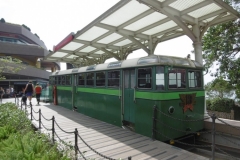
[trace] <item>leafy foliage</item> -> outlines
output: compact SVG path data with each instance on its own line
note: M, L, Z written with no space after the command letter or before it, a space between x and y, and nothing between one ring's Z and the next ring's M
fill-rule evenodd
M16 108L15 104L11 103L6 103L1 105L0 106L0 155L1 159L8 160L18 159L25 160L71 160L67 156L59 151L57 144L53 145L49 142L49 137L45 135L38 132L34 132L34 131L31 125L31 121L26 117L26 113Z
M206 99L207 110L217 111L221 112L225 112L230 113L232 109L234 109L236 106L234 100L226 98L213 98L215 99L207 100Z
M4 75L3 77L3 72L14 73L15 73L25 68L24 66L18 65L22 63L22 61L18 59L14 58L10 57L12 56L7 56L5 57L1 57L0 60L0 80L3 79L5 79Z
M237 20L214 26L209 28L203 38L203 50L204 52L203 57L205 65L206 70L213 76L217 77L221 77L224 79L228 79L231 85L236 88L236 94L239 99L240 97L240 84L238 83L240 80L240 19ZM226 2L233 6L233 7L239 11L240 0L227 0ZM214 65L217 65L218 67L215 71L213 68Z
M210 82L205 85L205 87L206 93L209 98L227 98L227 97L229 98L233 96L234 92L234 88L229 82L225 80L221 77L217 78Z

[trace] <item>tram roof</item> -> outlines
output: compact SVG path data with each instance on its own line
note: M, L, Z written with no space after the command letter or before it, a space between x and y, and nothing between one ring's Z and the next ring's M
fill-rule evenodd
M120 53L123 51L128 54L135 50L142 49L146 51L149 55L149 41L154 41L156 44L165 41L185 35L187 35L194 42L196 38L193 33L193 26L197 24L203 33L211 26L240 18L238 12L221 0L121 0L115 5L85 27L75 34L71 33L55 47L53 53L48 54L45 59L51 61L65 62L82 66L103 63L106 59L114 57L118 60L122 60Z
M196 61L192 60L189 58L183 58L170 56L150 55L152 56L148 56L139 58L129 59L122 61L113 62L95 65L88 66L60 71L58 71L51 74L54 75L62 75L87 72L95 71L114 70L122 69L126 68L137 67L145 67L155 65L159 65L157 66L164 65L173 67L177 67L196 68L203 68L203 66Z

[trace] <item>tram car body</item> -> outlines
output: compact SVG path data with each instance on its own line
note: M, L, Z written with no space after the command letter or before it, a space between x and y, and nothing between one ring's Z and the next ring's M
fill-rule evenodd
M137 133L163 141L179 138L193 132L203 129L203 120L205 103L205 93L203 87L203 67L197 62L186 58L182 58L165 56L154 55L140 58L102 64L88 66L55 72L50 76L50 100L56 102L61 106L100 120L120 127L127 126Z

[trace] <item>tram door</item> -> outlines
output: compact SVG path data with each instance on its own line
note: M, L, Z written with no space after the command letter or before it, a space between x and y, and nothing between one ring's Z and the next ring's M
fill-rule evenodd
M124 102L123 106L124 110L124 115L123 117L124 121L130 122L133 123L135 122L135 108L134 110L135 105L134 101L135 97L135 89L136 85L135 78L135 71L134 69L130 69L128 70L124 70L124 75L123 94Z

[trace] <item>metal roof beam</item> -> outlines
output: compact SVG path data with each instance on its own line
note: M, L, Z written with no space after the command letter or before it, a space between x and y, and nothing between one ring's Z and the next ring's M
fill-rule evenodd
M107 48L111 49L118 50L121 48L116 46L111 46L99 43L90 43L92 42L82 40L74 39L73 42L76 42L84 44L88 46L89 46L93 45Z
M143 34L136 34L136 36L134 32L123 29L119 29L116 27L115 27L108 25L100 23L96 25L96 26L109 30L113 32L117 32L122 33L126 35L130 35L141 39L148 39L148 36Z
M108 54L109 55L110 55L116 59L119 60L121 60L117 55L109 51L104 48L101 48L101 50Z
M149 55L151 54L149 49L147 47L137 40L132 36L128 36L128 37L131 41L135 43L140 47L146 52L147 52L148 56Z
M186 24L183 23L183 21L181 21L181 15L179 14L172 13L167 10L166 7L162 7L162 3L152 0L138 0L149 6L149 4L152 8L161 13L161 12L166 15L178 25L182 28L185 33L193 42L197 41L196 37L193 33L186 25Z
M235 17L236 18L240 18L240 14L230 6L226 4L226 3L221 0L211 0L213 1L219 5L221 7L222 7L227 11L231 12Z

